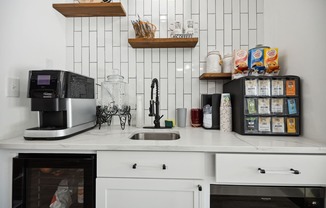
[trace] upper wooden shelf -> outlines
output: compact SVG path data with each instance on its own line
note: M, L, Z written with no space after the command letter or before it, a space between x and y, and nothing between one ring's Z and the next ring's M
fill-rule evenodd
M129 44L134 48L191 48L195 47L198 41L198 38L134 38L132 39L128 39Z
M217 79L221 80L224 79L222 80L227 80L231 79L232 73L204 73L198 78L201 80L219 80Z
M115 2L113 3L71 3L53 4L53 8L60 12L60 13L66 17L86 17L107 16L126 16L126 13L121 3L119 2Z

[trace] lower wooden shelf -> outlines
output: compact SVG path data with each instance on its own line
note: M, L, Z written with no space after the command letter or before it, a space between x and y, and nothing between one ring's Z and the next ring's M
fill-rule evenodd
M232 75L232 73L204 73L198 78L201 80L219 80L217 79L222 80L230 80Z
M131 38L133 39L128 39L129 44L134 48L191 48L195 47L198 41L198 38Z

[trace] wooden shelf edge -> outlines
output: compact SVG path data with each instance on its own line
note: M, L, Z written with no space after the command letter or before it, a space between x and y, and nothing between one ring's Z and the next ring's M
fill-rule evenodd
M202 73L204 74L200 75L199 79L202 80L211 80L226 79L230 80L232 76L232 73Z
M108 16L126 16L126 12L121 2L115 2L111 3L62 3L52 4L53 8L66 17L87 17Z
M134 48L194 48L198 42L198 38L151 38L153 39L147 38L130 38L129 40L128 38L128 43Z

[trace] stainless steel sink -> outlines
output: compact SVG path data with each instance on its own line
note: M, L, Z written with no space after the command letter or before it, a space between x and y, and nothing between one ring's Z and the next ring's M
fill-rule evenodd
M180 139L180 134L175 132L139 132L141 133L136 133L129 139L138 140L175 140Z

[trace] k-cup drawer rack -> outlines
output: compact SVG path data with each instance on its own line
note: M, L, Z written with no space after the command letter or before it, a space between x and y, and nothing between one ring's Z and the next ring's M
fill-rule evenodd
M236 79L224 84L223 91L231 94L233 125L233 131L243 135L265 135L296 136L300 135L301 129L300 78L297 76L249 76Z

